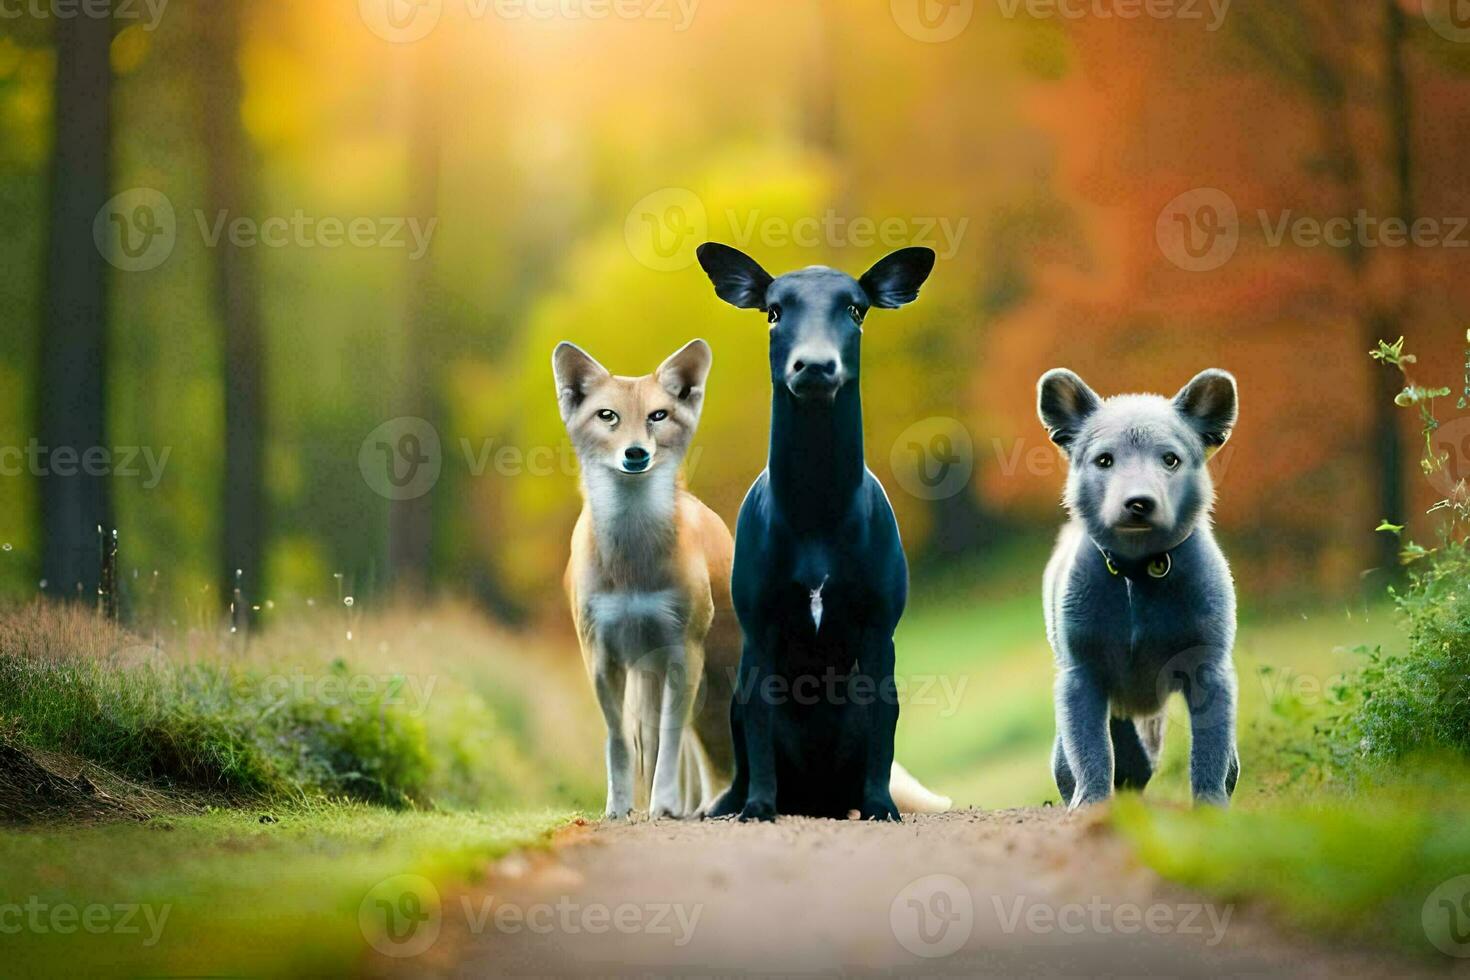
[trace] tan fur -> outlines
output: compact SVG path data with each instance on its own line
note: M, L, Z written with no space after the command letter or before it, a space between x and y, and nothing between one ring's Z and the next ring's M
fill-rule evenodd
M587 669L609 725L609 815L621 816L628 805L660 815L689 815L724 791L734 771L728 713L739 656L739 634L729 594L733 541L724 521L684 488L679 469L697 424L710 355L701 341L671 357L656 373L637 378L615 377L570 345L559 347L554 363L562 412L582 464L584 508L574 530L564 583ZM659 796L660 763L672 763L658 751L667 736L669 708L659 700L667 677L683 691L674 711L678 726L677 806L668 790L672 774L663 774L665 794ZM648 471L631 475L621 468L630 445L648 450L652 458ZM629 799L622 794L621 740L625 740L634 784ZM663 657L674 650L677 667L664 673Z

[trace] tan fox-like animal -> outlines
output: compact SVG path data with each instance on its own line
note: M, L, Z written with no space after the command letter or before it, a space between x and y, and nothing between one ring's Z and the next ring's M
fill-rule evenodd
M637 808L657 817L692 815L726 789L733 773L729 710L740 653L740 637L729 594L734 541L722 520L683 487L680 469L699 420L712 354L705 341L695 340L667 359L653 374L635 378L614 376L574 344L560 343L552 357L560 411L580 460L584 508L574 532L565 583L584 658L607 728L607 816L624 817Z
M643 378L615 376L574 344L562 342L552 358L560 412L579 458L584 507L573 533L565 584L584 659L607 729L607 816L622 819L638 808L656 817L690 816L709 805L727 788L735 768L729 714L739 665L741 637L730 594L734 542L723 520L683 487L680 471L700 416L712 357L708 343L695 339ZM895 803L903 812L943 812L952 802L929 791L895 761L890 786Z

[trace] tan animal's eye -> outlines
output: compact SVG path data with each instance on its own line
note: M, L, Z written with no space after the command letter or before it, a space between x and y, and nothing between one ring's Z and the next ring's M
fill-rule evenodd
M650 422L661 422L665 420L670 416L667 410L659 410L650 414L648 418Z
M605 409L597 412L597 418L611 425L616 424L620 418L615 412Z
M1176 454L1170 452L1163 455L1163 461L1167 469L1172 471L1178 469L1182 462L1181 458Z
M1098 456L1095 461L1095 465L1099 468L1104 469L1112 468L1114 461L1113 456L1107 452Z

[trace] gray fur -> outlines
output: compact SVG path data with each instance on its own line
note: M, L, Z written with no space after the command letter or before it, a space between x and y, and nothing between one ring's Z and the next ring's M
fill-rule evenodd
M1235 737L1236 674L1231 660L1236 628L1234 584L1209 522L1215 494L1206 464L1209 454L1226 442L1237 418L1235 379L1221 371L1204 371L1172 400L1156 395L1127 395L1101 400L1075 373L1059 370L1044 375L1038 387L1038 415L1070 462L1065 502L1072 519L1061 533L1044 577L1046 631L1058 663L1055 690L1057 733L1052 769L1064 801L1073 809L1109 799L1115 788L1143 790L1156 767L1164 734L1166 700L1177 691L1185 696L1192 733L1191 783L1195 802L1226 806L1240 772Z

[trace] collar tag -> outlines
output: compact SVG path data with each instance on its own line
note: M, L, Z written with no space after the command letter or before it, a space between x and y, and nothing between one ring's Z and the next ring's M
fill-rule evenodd
M1172 569L1172 558L1167 552L1160 557L1155 559L1148 564L1147 571L1150 577L1156 579L1164 579L1169 575Z

